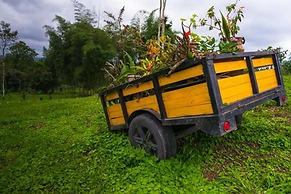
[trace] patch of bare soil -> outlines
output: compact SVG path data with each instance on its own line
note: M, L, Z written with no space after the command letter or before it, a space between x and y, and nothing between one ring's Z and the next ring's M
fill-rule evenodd
M210 181L212 181L218 178L220 173L224 172L227 169L224 167L227 167L231 165L240 167L244 166L244 161L248 159L249 158L251 158L255 160L259 160L265 158L272 157L269 155L256 154L251 150L255 150L260 148L259 144L252 142L244 142L239 144L235 144L237 145L231 147L227 145L220 145L215 148L214 149L214 159L211 163L205 164L203 172L205 178L209 180ZM243 173L245 172L240 172Z
M273 106L271 107L266 107L267 110L271 112L272 112L273 116L273 118L282 118L289 124L291 124L291 112L287 110L284 110L288 107L283 107Z

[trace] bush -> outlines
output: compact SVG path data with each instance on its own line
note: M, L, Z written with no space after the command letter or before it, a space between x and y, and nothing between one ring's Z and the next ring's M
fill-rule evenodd
M283 66L282 64L283 69L283 73L287 75L290 75L291 73L291 61L290 60L288 61L283 62Z

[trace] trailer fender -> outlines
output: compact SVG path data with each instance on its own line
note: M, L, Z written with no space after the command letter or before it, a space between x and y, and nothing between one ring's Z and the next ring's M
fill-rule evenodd
M147 113L152 115L157 119L160 121L161 121L161 117L159 113L156 111L152 109L140 109L142 110L138 110L132 113L129 117L128 122L128 126L132 120L139 115Z

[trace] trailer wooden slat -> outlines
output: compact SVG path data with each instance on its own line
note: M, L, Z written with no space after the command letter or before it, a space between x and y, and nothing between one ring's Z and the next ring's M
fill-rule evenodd
M251 86L250 78L248 74L243 74L245 75L240 75L238 76L221 79L218 80L222 101L222 102L227 104L240 100L244 98L249 97L253 95L252 84Z
M272 57L266 57L264 58L260 58L252 59L253 65L255 68L267 66L273 65L273 61Z
M265 91L269 89L275 88L278 84L275 71L274 69L270 69L268 70L264 70L256 72L256 74L259 90L261 92Z
M186 96L194 96L202 94L208 93L208 91L207 84L205 83L201 83L203 84L199 84L183 88L176 90L171 91L162 93L164 101L179 99L180 99Z
M167 109L167 114L169 118L182 117L197 115L202 115L213 114L212 105L210 104L202 104L204 105L190 106L177 108Z
M154 96L143 97L145 98L136 99L126 102L126 105L129 115L133 112L137 110L146 109L152 109L158 112L159 112L158 104L157 103L156 96L152 95Z
M108 101L116 99L120 98L119 97L118 93L116 90L115 92L109 93L105 95L105 100Z
M218 74L219 73L229 72L238 70L247 69L247 64L245 60L230 60L232 61L215 62L214 63L215 72Z
M178 72L176 72L168 76L162 77L159 78L159 82L160 86L164 86L169 84L184 80L191 78L197 77L198 76L203 75L203 69L201 63L200 65L192 67L189 68Z
M148 81L137 85L131 85L124 89L123 91L123 95L126 96L140 92L146 91L152 89L153 89L153 85L152 81Z

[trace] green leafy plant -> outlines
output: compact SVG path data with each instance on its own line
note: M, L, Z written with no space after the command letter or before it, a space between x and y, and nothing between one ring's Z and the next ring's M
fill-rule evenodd
M243 12L244 6L242 6L237 9L237 5L239 1L240 0L235 0L237 1L226 6L226 11L228 12L224 15L220 10L218 14L216 13L215 12L215 7L211 6L207 11L206 17L198 19L198 15L197 14L193 14L191 21L195 29L199 26L208 26L210 31L211 30L215 29L219 31L219 35L221 38L221 40L228 41L230 41L232 37L236 37L240 29L238 22L241 22L244 17Z
M191 28L192 24L190 23L189 27L183 23L187 20L182 18L181 20L182 32L183 37L182 38L176 37L178 41L178 51L180 54L181 52L183 57L189 59L195 58L199 58L200 59L204 57L208 54L215 52L216 44L216 40L214 37L208 36L201 36L195 33L191 33Z
M219 46L219 51L222 53L232 53L238 51L237 45L237 41L221 41L220 43L219 41L218 48Z
M135 76L142 75L144 71L145 70L141 67L135 64L131 56L126 52L125 53L126 58L127 56L128 61L129 62L125 63L122 61L120 61L120 63L122 67L119 75L116 80L118 83L123 82L126 80L129 75L133 75Z
M218 36L220 37L220 43L218 44L218 48L220 53L231 53L243 50L241 46L237 46L243 44L244 44L244 38L237 38L237 35L240 30L240 28L237 22L241 22L244 17L243 12L244 6L242 6L237 9L237 5L240 0L236 0L235 3L232 3L226 6L227 13L225 14L220 10L217 14L215 11L215 7L211 6L206 13L206 17L202 18L198 18L198 14L193 14L190 20L191 24L194 28L206 26L211 30L219 30Z
M108 77L112 80L114 84L120 84L126 82L129 75L133 75L135 77L141 77L147 75L165 68L174 66L179 61L180 57L175 58L176 52L178 47L169 36L164 36L159 39L161 40L151 39L147 40L144 46L147 49L139 55L136 55L140 58L134 59L128 52L124 51L124 60L121 60L113 62L107 62L106 68L104 70ZM162 42L163 46L160 46Z
M142 66L146 69L152 72L154 72L167 67L170 67L172 63L175 63L174 56L177 49L177 45L176 45L171 37L167 36L163 36L159 39L161 40L150 39L147 41L146 46L147 50L145 54L144 59L141 59Z
M214 37L208 36L200 36L197 34L191 34L192 40L194 40L196 46L194 50L193 48L193 53L196 58L202 58L206 56L207 54L214 53L216 48L216 39Z
M126 62L124 62L121 60L114 63L107 62L106 67L103 69L108 77L113 81L113 84L119 84L123 83L127 81L128 76L132 75L137 78L145 74L145 69L138 65L136 65L133 59L128 53L124 51L124 54L126 58Z

